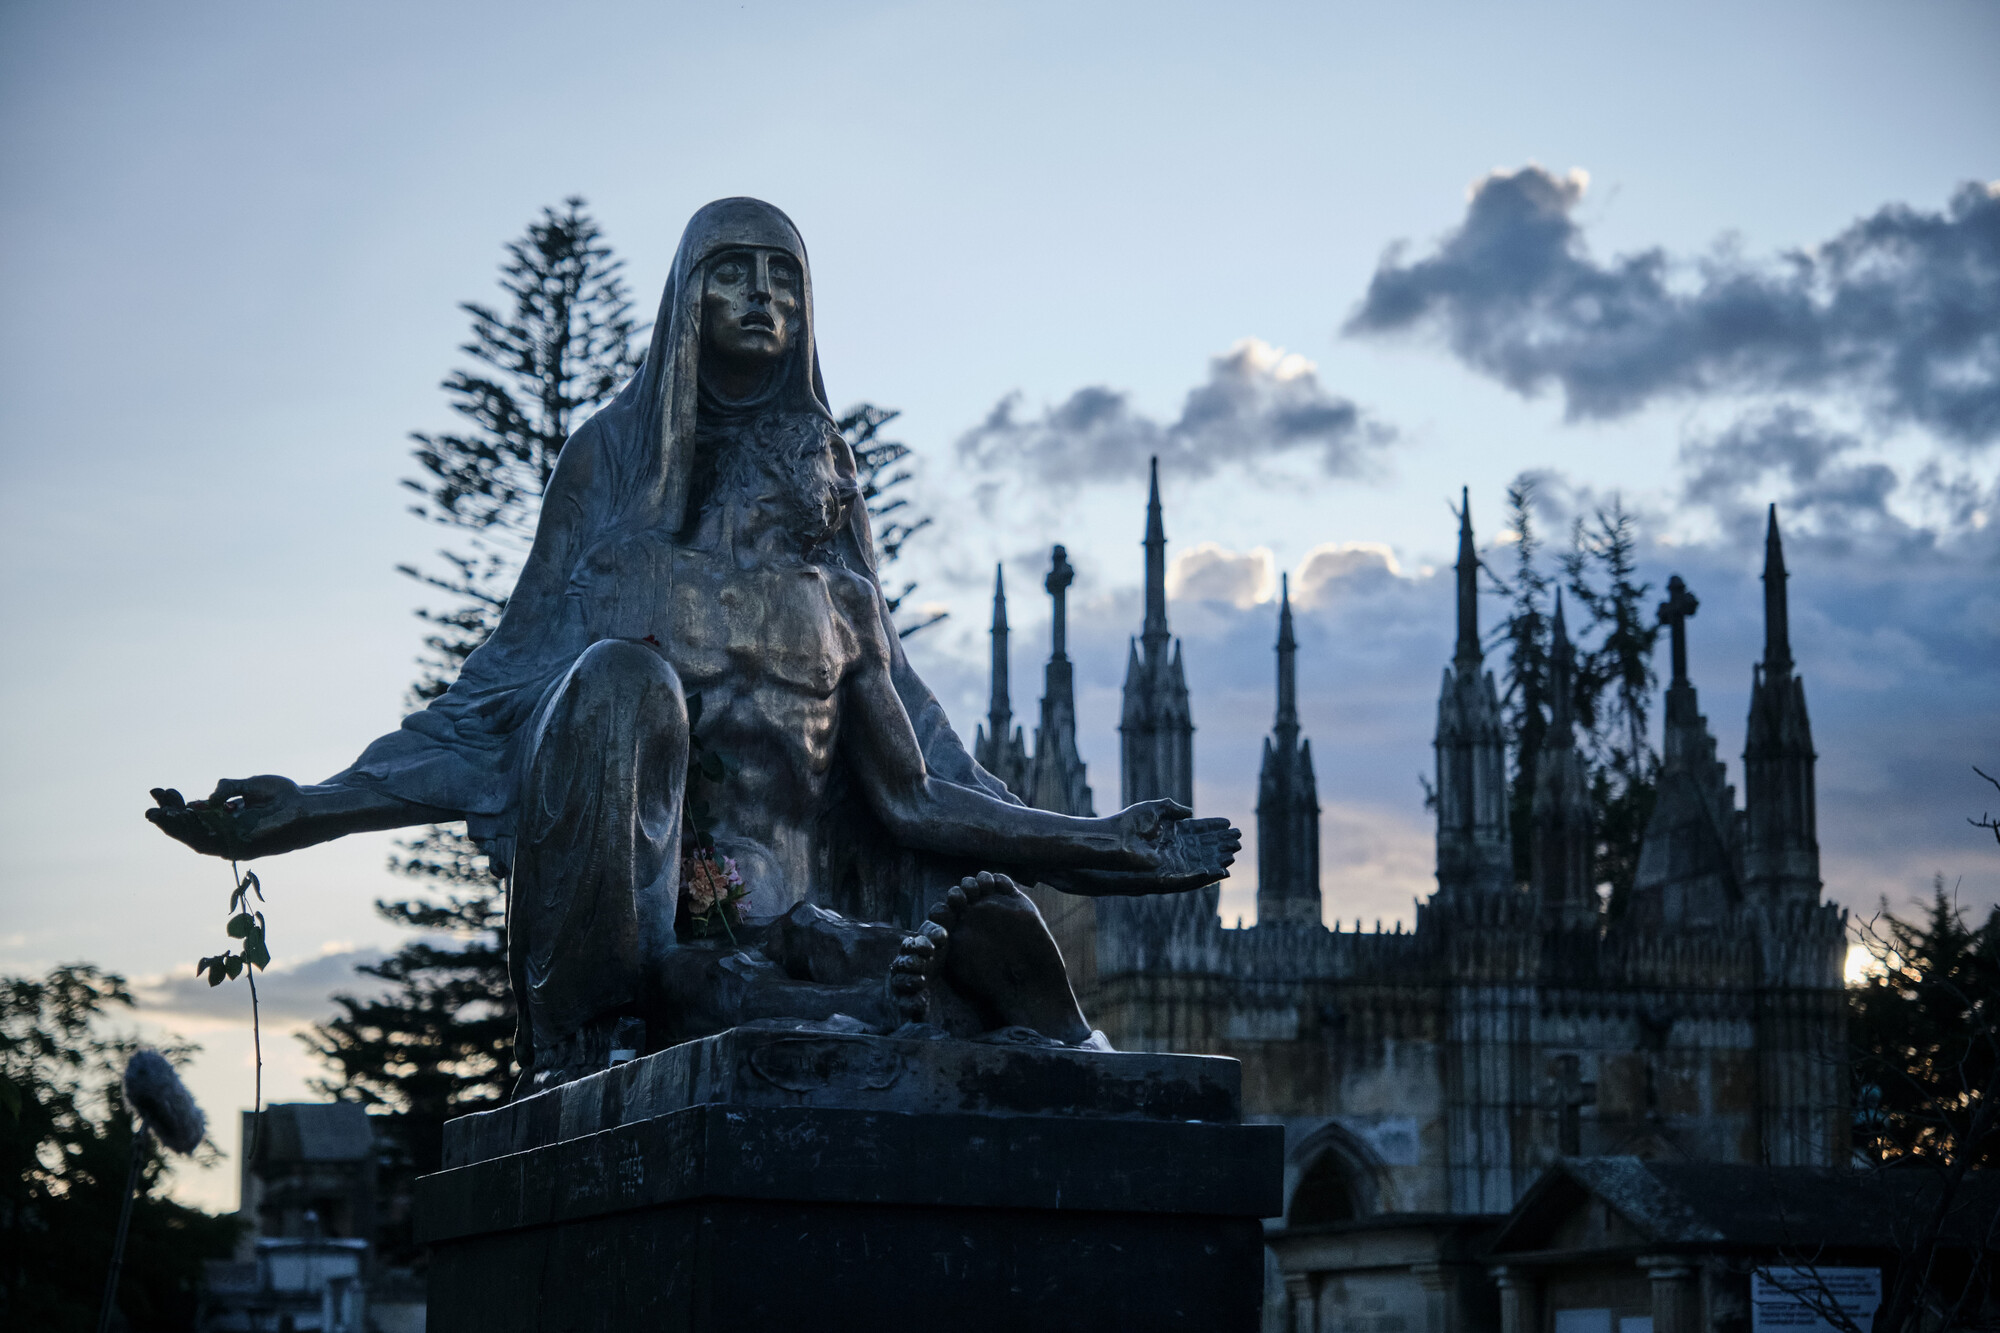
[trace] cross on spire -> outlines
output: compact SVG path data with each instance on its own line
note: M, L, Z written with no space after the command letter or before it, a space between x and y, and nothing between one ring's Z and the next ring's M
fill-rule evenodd
M1052 643L1052 657L1059 659L1066 657L1066 590L1074 580L1075 571L1067 561L1065 546L1055 545L1052 551L1052 561L1050 571L1045 580L1045 588L1053 600Z
M1699 603L1679 575L1673 575L1668 582L1668 599L1658 606L1659 623L1669 628L1671 636L1672 686L1688 685L1686 646L1686 620L1697 612Z

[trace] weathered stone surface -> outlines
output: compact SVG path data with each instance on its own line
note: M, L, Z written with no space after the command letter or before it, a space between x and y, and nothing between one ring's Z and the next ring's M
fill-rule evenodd
M419 1237L432 1244L704 1199L751 1199L808 1203L1105 1213L1153 1213L1253 1219L1278 1211L1280 1134L1276 1127L883 1113L817 1108L710 1106L690 1108L642 1122L426 1176L418 1188Z
M447 1169L418 1182L417 1234L431 1245L431 1330L575 1330L855 1327L925 1315L958 1329L1255 1329L1264 1281L1260 1218L1280 1210L1282 1130L1240 1124L1234 1060L874 1037L772 1023L689 1043L447 1126Z
M447 1168L518 1153L706 1104L779 1108L835 1108L904 1113L1138 1119L1235 1124L1239 1115L1240 1071L1236 1061L1214 1057L1119 1053L948 1040L885 1038L776 1023L741 1027L632 1061L489 1112L458 1118L445 1127L444 1159Z
M1248 1219L1192 1219L1163 1215L710 1201L493 1236L476 1263L461 1262L448 1246L431 1269L430 1333L560 1330L564 1333L937 1327L957 1333L1128 1330L1250 1331L1258 1328L1263 1258L1258 1224Z

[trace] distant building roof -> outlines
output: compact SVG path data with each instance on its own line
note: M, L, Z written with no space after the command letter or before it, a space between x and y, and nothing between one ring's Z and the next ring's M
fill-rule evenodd
M1862 1249L1893 1248L1907 1241L1912 1221L1937 1205L1943 1173L1925 1168L1870 1170L1647 1161L1632 1157L1566 1158L1543 1175L1520 1200L1488 1251L1493 1260L1551 1252L1707 1249L1718 1246L1783 1249L1807 1246ZM1990 1227L2000 1211L2000 1172L1972 1172L1953 1197L1942 1235L1947 1244L1990 1245Z
M258 1155L261 1163L362 1161L368 1159L374 1151L374 1131L363 1106L359 1102L337 1101L326 1103L276 1103L265 1108L261 1131L267 1138Z

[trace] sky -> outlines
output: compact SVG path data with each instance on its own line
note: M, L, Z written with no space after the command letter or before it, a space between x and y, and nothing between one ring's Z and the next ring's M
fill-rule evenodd
M936 518L898 567L949 620L911 640L911 654L967 737L985 708L987 598L996 562L1010 577L1015 713L1032 716L1049 629L1039 585L1053 541L1068 545L1082 750L1101 810L1117 804L1116 707L1128 636L1137 632L1146 458L1160 456L1174 600L1194 701L1198 808L1251 825L1258 750L1271 721L1275 583L1289 574L1299 610L1301 716L1320 775L1327 918L1408 923L1432 871L1423 790L1439 673L1451 649L1452 506L1464 485L1488 561L1508 567L1503 490L1530 473L1550 548L1614 498L1637 517L1642 580L1681 574L1698 595L1690 671L1736 783L1750 673L1760 645L1761 515L1775 501L1786 521L1795 648L1813 712L1827 896L1862 912L1946 880L1975 911L2000 901L2000 854L1964 821L2000 803L1971 766L2000 774L2000 136L2000 10L1979 2L1904 5L689 5L9 6L0 12L0 276L10 297L0 331L0 691L0 970L18 975L85 958L133 978L145 1027L201 1042L189 1082L220 1123L254 1092L246 995L192 983L193 960L221 946L229 872L169 844L141 820L148 788L270 771L312 780L337 770L404 712L426 597L395 566L429 558L441 536L405 513L410 433L451 423L438 383L461 359L465 300L491 300L501 248L546 206L583 195L650 312L686 217L712 197L751 193L785 208L811 246L820 350L836 408L865 400L902 412L889 433L914 447L913 507ZM302 1097L316 1067L291 1036L398 936L371 904L404 891L380 834L262 862L275 963L263 982L267 1098ZM234 1206L233 1167L181 1171L178 1192L209 1207ZM1246 848L1223 912L1254 920L1254 848Z

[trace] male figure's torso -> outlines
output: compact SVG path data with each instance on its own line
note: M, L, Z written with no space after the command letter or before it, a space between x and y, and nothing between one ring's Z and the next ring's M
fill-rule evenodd
M595 636L648 638L662 646L689 699L702 699L697 736L728 764L725 779L706 790L717 850L735 861L749 894L743 909L751 916L780 915L809 894L819 863L820 819L839 743L842 684L866 652L880 650L880 621L872 582L847 570L739 541L693 547L653 534L624 545L608 573L621 608L638 614L614 616Z

